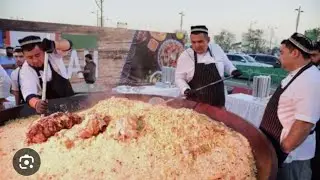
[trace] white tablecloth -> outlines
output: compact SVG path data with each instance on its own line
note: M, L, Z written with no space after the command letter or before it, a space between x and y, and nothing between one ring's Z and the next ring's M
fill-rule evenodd
M10 96L5 99L8 101L3 103L5 109L11 108L17 106L15 104L15 100L14 96Z
M148 86L140 86L136 87L126 86L119 86L117 87L112 89L113 92L121 93L136 94L156 95L163 96L173 97L177 97L180 95L180 91L179 88L175 87L166 87Z
M226 108L227 110L236 114L248 121L252 123L254 126L259 127L261 122L265 107L266 107L267 100L256 100L253 96L245 94L240 93L238 94L232 94L226 96ZM112 89L114 93L115 92L119 93L138 94L156 95L172 97L179 97L180 93L179 89L176 87L167 88L154 86L141 86L137 87L125 86L119 86Z
M227 110L236 114L248 121L252 123L255 127L259 127L259 126L261 122L264 111L268 100L267 99L263 100L259 100L254 97L250 95L240 93L238 94L232 94L227 96L226 101L226 108Z

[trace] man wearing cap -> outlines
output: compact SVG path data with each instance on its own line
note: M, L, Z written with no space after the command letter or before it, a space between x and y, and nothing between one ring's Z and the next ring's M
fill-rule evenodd
M47 39L46 38L42 40L37 36L28 36L24 38L19 40L26 62L22 66L20 73L20 85L22 94L25 101L33 108L39 113L44 113L47 108L47 101L41 101L43 80L44 62L45 52L49 53L48 54L48 63L47 80L46 99L52 99L66 97L74 95L74 92L72 88L71 84L67 78L66 80L67 75L62 73L67 71L65 71L65 66L58 61L62 60L60 55L56 52L58 51L65 52L70 50L72 46L71 42L67 40L52 41Z
M281 84L273 94L268 103L263 116L260 128L272 143L276 151L278 159L278 179L285 180L306 180L311 179L312 173L310 164L310 160L315 156L315 135L314 131L315 125L319 119L320 115L320 77L320 71L311 63L310 58L312 51L313 44L308 38L303 35L295 32L290 38L282 41L280 49L280 59L282 68L289 72L288 76L282 80Z
M190 37L192 45L191 48L186 49L180 56L178 60L177 65L175 76L175 80L176 84L184 95L191 100L198 101L219 107L225 107L225 88L223 82L218 83L198 91L194 90L213 82L220 80L224 77L225 72L231 75L236 76L240 76L241 74L233 65L219 45L215 44L210 44L210 38L208 35L208 30L206 26L191 26L191 33Z
M320 120L319 120L316 126L316 130L315 128L316 134L316 151L315 156L312 160L312 178L313 180L317 180L320 179L320 173L318 168L320 167ZM319 41L314 44L314 54L311 56L312 62L315 66L319 68L320 62L320 41Z
M9 47L11 46L7 47L6 48L6 56L2 57L0 57L0 63L5 70L9 76L9 78L12 72L16 67L16 63L14 58L13 57L13 47Z
M11 92L15 97L16 106L21 104L25 102L24 101L21 93L20 86L20 70L25 60L24 59L23 53L21 47L16 47L13 52L13 55L16 61L17 68L11 73L11 79L12 83L11 88Z
M311 57L313 64L318 67L320 64L320 41L319 41L315 43L314 46L314 53Z

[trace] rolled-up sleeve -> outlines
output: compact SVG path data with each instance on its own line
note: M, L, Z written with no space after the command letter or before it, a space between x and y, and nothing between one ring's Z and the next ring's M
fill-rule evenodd
M189 81L190 74L193 69L194 71L194 62L190 59L192 58L188 55L187 51L184 51L180 56L178 59L177 63L177 67L175 73L175 82L180 91L182 95L186 89L190 88L190 87L187 82Z
M41 96L39 84L39 79L37 76L36 72L34 72L30 69L32 68L24 67L20 70L20 86L23 97L25 101L26 101L31 98L27 98L30 97Z
M297 88L301 89L296 91L300 93L296 93L294 97L293 96L295 103L295 117L296 119L314 124L316 124L320 117L320 98L319 94L320 90L320 83L318 82L313 82L315 83L305 81Z
M225 72L230 75L231 75L231 74L235 69L236 71L236 68L228 58L226 54L223 50L219 45L215 44L216 47L215 47L219 52L220 56L221 54L221 59L223 60L224 66L224 72Z

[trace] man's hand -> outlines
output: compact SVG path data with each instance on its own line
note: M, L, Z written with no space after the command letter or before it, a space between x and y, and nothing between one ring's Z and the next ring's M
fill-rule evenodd
M237 70L233 70L235 71L232 71L231 75L234 77L238 77L242 75L241 71Z
M48 53L50 53L54 52L55 48L55 42L51 40L44 38L41 45L42 46L42 50Z
M48 102L46 101L40 100L36 103L35 108L36 112L40 114L42 114L46 112L48 108Z
M184 95L187 97L191 97L195 96L196 91L195 90L187 89L184 91Z

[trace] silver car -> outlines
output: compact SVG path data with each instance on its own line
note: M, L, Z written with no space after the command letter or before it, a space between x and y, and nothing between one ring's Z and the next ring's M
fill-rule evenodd
M248 55L244 54L227 54L228 59L235 65L251 66L256 67L274 67L271 65L257 62L255 59Z

